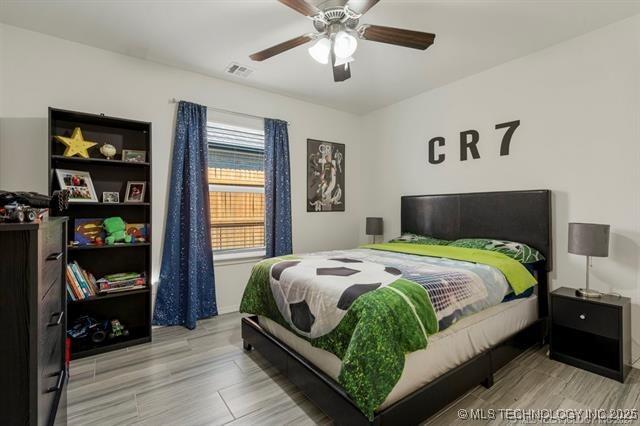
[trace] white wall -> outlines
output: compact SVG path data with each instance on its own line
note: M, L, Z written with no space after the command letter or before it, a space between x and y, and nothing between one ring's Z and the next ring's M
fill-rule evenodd
M359 224L364 220L360 213L360 155L358 117L342 112L262 91L71 42L5 25L0 25L0 180L0 188L47 192L47 110L49 106L153 122L153 239L153 280L159 273L171 150L176 106L167 102L173 97L198 102L205 105L289 121L292 184L293 245L296 251L304 252L334 248L349 248L358 243ZM347 147L347 165L346 212L306 213L306 138L312 138L345 143ZM219 311L236 310L252 263L228 265L215 264Z
M637 16L361 117L355 116L265 92L7 26L0 25L0 153L0 187L46 191L46 108L50 106L153 121L154 201L154 277L159 273L159 266L165 204L175 107L166 100L176 97L248 113L286 119L291 123L292 179L294 248L297 252L350 247L363 240L363 216L383 215L387 238L399 233L399 196L413 194L548 188L554 190L553 209L555 256L552 286L579 286L583 283L584 265L582 257L566 254L568 221L592 221L612 224L611 254L608 259L594 259L592 271L593 286L605 291L615 291L633 298L633 323L640 323L640 19ZM314 214L305 212L305 138L324 139L348 144L347 213ZM216 265L218 303L222 311L236 308L252 264ZM479 130L481 160L458 161L458 132L470 129ZM499 157L499 145L503 131L495 131L494 124L516 119L523 121L513 139L510 157ZM427 139L445 135L447 160L441 165L427 165ZM634 357L640 356L640 325L634 328Z
M626 20L377 111L365 117L367 147L363 151L363 182L367 183L363 197L363 215L379 215L385 218L386 238L396 235L400 232L399 199L400 195L547 188L553 190L553 231L555 250L553 286L577 287L584 283L584 257L567 254L567 222L574 221L609 223L612 228L610 257L606 259L594 258L591 278L595 288L608 292L617 292L633 298L634 356L640 355L640 191L640 15ZM459 132L474 128L480 132L480 159L459 162ZM510 156L499 157L500 142L504 131L494 129L495 124L518 119L522 122L513 137ZM427 141L434 136L446 136L446 159L442 164L432 165L427 162Z
M3 90L4 86L3 67L1 66L2 62L0 62L0 118L3 117L2 100L4 98L4 94ZM4 41L4 26L0 24L0 61L3 57L4 47L3 39ZM0 174L1 172L1 162L0 164Z

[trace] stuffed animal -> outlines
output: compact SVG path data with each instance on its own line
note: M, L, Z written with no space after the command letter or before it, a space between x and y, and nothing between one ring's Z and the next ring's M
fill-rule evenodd
M127 234L125 231L126 227L124 220L120 217L113 217L103 220L103 227L107 235L104 242L108 245L112 245L118 242L122 242L129 243L132 241L132 236Z

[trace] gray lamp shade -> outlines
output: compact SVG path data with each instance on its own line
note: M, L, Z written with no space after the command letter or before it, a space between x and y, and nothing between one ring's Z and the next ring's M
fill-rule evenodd
M603 257L607 257L609 250L609 243L610 225L585 223L569 223L568 248L568 252L570 253L588 256Z
M379 217L366 217L366 235L383 235L383 218Z

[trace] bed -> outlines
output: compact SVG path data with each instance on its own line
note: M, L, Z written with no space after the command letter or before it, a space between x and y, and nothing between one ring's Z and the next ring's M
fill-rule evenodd
M412 351L406 355L400 377L386 397L373 413L366 414L338 382L341 360L331 353L312 345L305 339L266 317L256 315L242 319L242 336L245 350L256 349L306 394L308 398L339 424L409 424L421 422L478 384L492 386L495 372L528 347L543 342L547 334L548 298L548 273L552 266L550 208L550 190L498 192L415 196L406 196L401 198L401 231L450 240L472 236L521 242L536 248L545 256L545 260L532 265L537 284L534 296L498 304L461 319L439 333L430 335L426 348Z

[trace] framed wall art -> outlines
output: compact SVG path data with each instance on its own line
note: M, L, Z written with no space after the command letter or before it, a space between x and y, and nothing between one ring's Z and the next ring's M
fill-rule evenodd
M345 144L308 139L307 144L307 212L345 211Z

